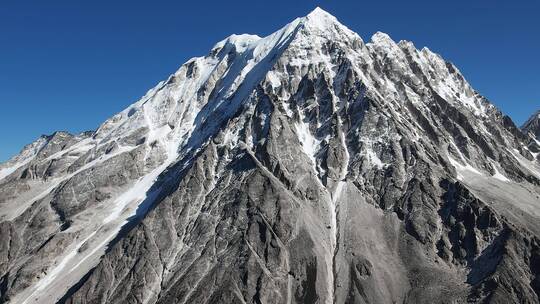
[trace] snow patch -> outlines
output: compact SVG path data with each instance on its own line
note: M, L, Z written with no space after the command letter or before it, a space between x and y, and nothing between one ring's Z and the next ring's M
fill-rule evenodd
M12 166L0 169L0 180L1 180L10 175L18 169L26 164L31 161L32 158L31 158L19 163L17 163Z
M380 169L384 168L385 164L385 163L382 162L375 152L371 149L367 149L366 152L368 159L371 163L379 169Z
M363 147L362 152L361 150L360 155L363 155L370 164L379 169L381 169L385 168L388 164L385 163L380 159L375 151L374 147L374 143L379 143L383 142L381 137L376 138L368 137L362 137Z
M503 182L510 182L511 180L507 178L507 177L500 173L495 165L493 165L493 168L495 172L492 176L494 178L499 180Z
M267 73L266 78L273 88L279 88L281 85L281 81L274 71L271 71Z
M453 158L449 155L448 154L448 158L450 162L455 168L457 172L458 176L458 180L462 180L463 176L463 175L460 174L464 172L469 172L474 173L479 175L483 175L481 172L474 167L468 163L466 159L457 146L454 141L450 141L453 146L456 152L459 156L461 160L461 162L465 164L464 165L459 162Z
M457 172L457 179L461 181L463 181L463 173L468 172L474 173L475 174L482 175L482 173L468 163L466 161L464 165L454 159L450 156L448 156L448 158L450 162L455 168Z
M308 156L312 163L314 169L314 173L317 174L317 166L316 155L320 146L321 141L317 140L311 133L309 129L309 123L304 122L304 117L300 110L300 121L294 124L299 141L300 140L304 154Z
M540 170L534 163L529 161L521 156L521 155L517 149L513 149L511 150L507 149L516 160L520 163L522 167L528 170L534 175L538 178L540 178Z
M28 302L33 295L37 292L44 290L57 276L62 273L65 267L77 254L79 250L85 242L95 235L96 232L91 233L91 234L76 245L74 247L71 251L66 254L63 258L45 277L38 281L34 287L34 291L22 302L24 304Z

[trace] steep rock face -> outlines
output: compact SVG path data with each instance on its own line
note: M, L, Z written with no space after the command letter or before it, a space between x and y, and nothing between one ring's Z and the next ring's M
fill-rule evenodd
M529 143L528 147L531 153L536 160L540 162L540 149L538 148L540 145L540 111L535 112L521 127L522 132L529 137Z
M540 111L538 111L532 115L523 125L521 128L526 134L528 133L532 133L537 139L540 138Z
M39 140L1 168L1 223L0 268L0 299L13 302L118 303L413 303L455 302L540 303L540 166L535 160L538 143L527 138L510 120L470 87L457 68L426 48L418 51L411 42L394 42L384 33L376 33L368 44L326 12L318 9L269 36L234 35L217 44L206 57L194 58L132 106L105 122L97 131L76 136L60 133Z

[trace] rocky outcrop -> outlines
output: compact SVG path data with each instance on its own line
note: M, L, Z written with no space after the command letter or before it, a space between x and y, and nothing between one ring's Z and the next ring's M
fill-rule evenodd
M540 111L538 111L532 115L523 125L520 129L525 133L532 133L538 140L540 137Z
M529 137L529 141L528 150L534 159L535 158L540 163L540 111L537 111L522 125L521 129L524 134Z

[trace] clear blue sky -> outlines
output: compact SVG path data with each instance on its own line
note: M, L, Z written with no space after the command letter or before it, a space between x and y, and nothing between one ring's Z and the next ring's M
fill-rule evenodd
M0 2L0 161L7 159L40 135L59 130L75 132L94 129L104 120L134 102L149 89L172 73L190 57L205 55L216 42L233 33L269 34L298 16L304 16L318 5L328 11L367 41L376 30L386 32L396 41L403 39L413 41L417 47L427 46L458 66L475 88L520 124L540 105L540 1L431 1L250 1L54 1L20 1Z

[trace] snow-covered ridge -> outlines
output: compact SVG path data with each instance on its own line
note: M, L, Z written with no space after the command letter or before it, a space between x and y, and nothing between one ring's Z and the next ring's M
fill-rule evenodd
M358 35L339 22L336 18L321 8L317 7L305 17L298 18L273 34L263 38L250 34L232 35L215 44L208 56L191 59L169 78L148 91L140 100L105 122L98 129L95 136L99 142L105 142L125 136L141 128L146 128L150 130L148 141L159 140L172 136L167 126L184 128L190 124L180 118L188 114L193 119L206 104L195 101L197 91L219 70L220 63L231 58L228 53L233 52L240 55L230 64L225 74L220 76L227 85L223 85L221 93L222 100L211 108L216 109L223 101L232 96L243 82L247 74L266 57L278 55L286 40L296 39L290 36L295 30L302 28L318 36L330 36L339 40L362 40ZM434 79L434 86L441 96L461 102L477 115L483 115L485 108L467 82L463 83L447 72L446 63L440 56L425 48L416 52L419 65L428 73L439 74L443 70L445 79ZM400 46L403 42L396 44L386 33L376 32L367 46L384 53L383 56L389 56L400 65L404 55ZM373 79L374 75L363 75L366 85L371 85L373 91L379 93L380 89L375 89L373 85L381 80ZM13 167L2 169L0 177L4 177L13 171ZM259 80L270 70L269 66L259 72L261 76L252 78ZM454 95L462 88L466 89L467 94L458 98ZM330 59L322 56L318 60L330 66ZM190 77L185 73L195 67L197 74ZM351 50L351 55L362 56L362 51ZM299 65L308 63L294 58ZM299 42L297 44L309 44L311 41ZM183 135L188 136L189 131L184 130ZM175 81L173 86L170 82L173 77ZM188 129L195 129L193 125Z

